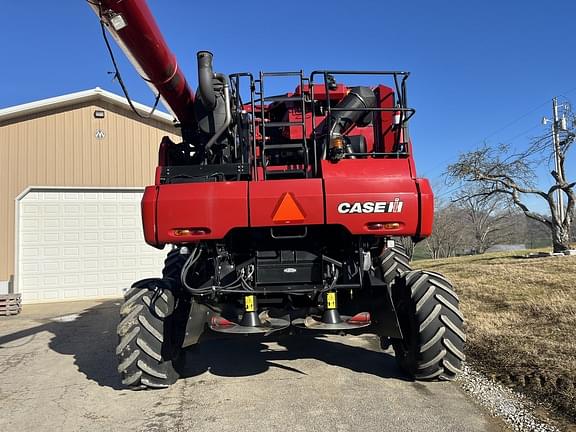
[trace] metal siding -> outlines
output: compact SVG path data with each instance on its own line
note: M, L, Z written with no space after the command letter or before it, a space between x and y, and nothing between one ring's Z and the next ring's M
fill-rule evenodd
M124 186L141 187L153 182L158 146L163 136L167 135L177 141L178 130L154 119L141 120L133 113L103 101L77 105L64 110L26 116L0 124L0 280L7 280L14 271L15 198L29 186ZM105 119L95 119L92 112L96 109L103 109L106 113ZM97 127L106 131L106 138L97 141L95 134Z

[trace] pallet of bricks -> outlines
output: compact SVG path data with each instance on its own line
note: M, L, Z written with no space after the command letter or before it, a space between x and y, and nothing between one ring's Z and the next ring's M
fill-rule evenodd
M0 316L5 316L16 315L21 312L21 294L0 294Z

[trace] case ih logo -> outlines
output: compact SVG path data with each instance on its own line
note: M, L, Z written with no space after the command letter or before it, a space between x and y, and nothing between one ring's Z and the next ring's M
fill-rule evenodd
M351 203L345 202L340 203L337 208L338 212L342 214L369 213L399 213L402 211L403 203L398 197L394 201L382 202L355 202Z

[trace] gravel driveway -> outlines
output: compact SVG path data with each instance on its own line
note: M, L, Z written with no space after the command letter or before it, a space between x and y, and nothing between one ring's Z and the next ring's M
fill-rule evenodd
M311 337L282 336L273 340L242 337L210 340L187 353L184 377L168 390L135 392L122 389L116 370L115 349L118 300L99 302L76 302L27 306L19 317L0 318L0 430L85 431L232 431L501 431L500 424L488 416L464 395L456 383L418 383L407 381L396 367L392 352L381 352L375 337Z

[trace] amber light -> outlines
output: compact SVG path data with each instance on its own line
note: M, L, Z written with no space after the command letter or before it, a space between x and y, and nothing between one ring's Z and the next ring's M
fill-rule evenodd
M342 149L344 148L344 144L343 139L341 136L334 136L333 138L332 136L330 147L336 149Z
M400 223L396 222L388 222L384 223L378 222L376 223L369 223L366 225L368 230L384 230L382 229L390 230L399 229L401 225Z
M187 236L205 235L210 233L210 230L207 228L183 228L179 229L175 229L172 231L174 236L178 237Z

